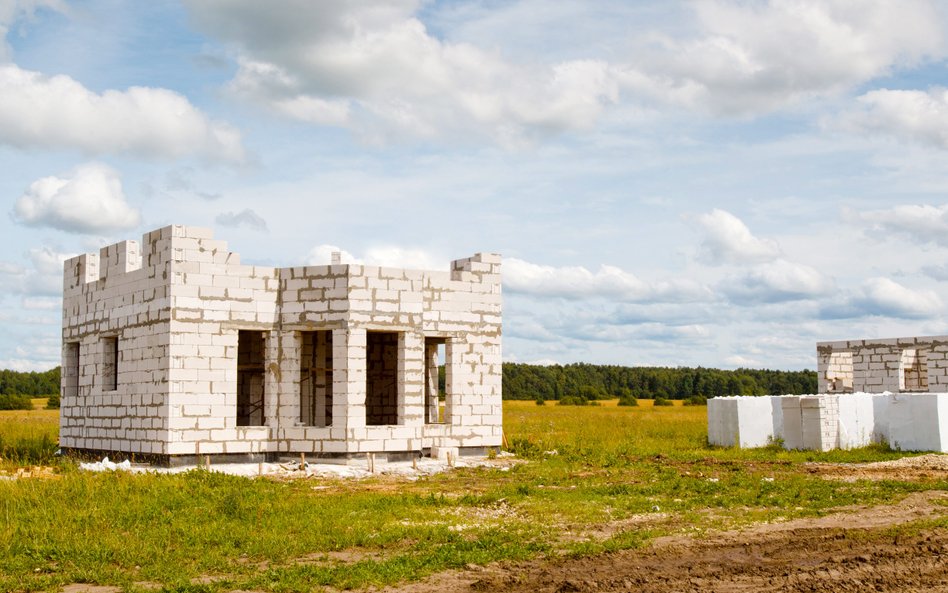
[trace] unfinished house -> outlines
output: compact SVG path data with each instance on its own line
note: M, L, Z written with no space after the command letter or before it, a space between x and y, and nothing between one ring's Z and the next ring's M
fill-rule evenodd
M948 392L948 336L921 337L823 342L817 343L818 383L819 393L842 393L863 392L870 393L893 392Z
M64 272L61 420L60 443L65 452L132 457L169 464L192 463L205 456L225 460L263 460L291 454L341 461L374 452L390 459L433 454L479 454L502 444L500 256L480 253L452 262L448 271L421 271L338 263L285 268L245 265L205 228L170 226L145 234L141 243L126 241L65 261ZM439 389L439 368L444 365L444 390Z

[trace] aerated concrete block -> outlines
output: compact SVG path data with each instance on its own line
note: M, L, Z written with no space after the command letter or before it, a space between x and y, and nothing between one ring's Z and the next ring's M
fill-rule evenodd
M948 452L948 393L913 393L911 394L893 394L890 398L888 409L888 437L890 445L896 449L911 451L927 451Z
M843 449L859 448L875 442L874 436L875 428L874 396L864 393L839 395L838 400L838 438L837 447Z
M710 444L724 446L737 446L743 448L763 447L771 443L782 435L782 411L779 406L779 398L774 396L747 397L732 396L713 398L708 401L708 439Z

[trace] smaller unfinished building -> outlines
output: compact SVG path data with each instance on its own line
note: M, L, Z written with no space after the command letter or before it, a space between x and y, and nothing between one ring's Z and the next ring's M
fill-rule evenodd
M502 443L500 256L486 253L451 262L449 271L421 271L339 263L285 268L246 265L207 229L170 225L144 235L142 242L125 241L67 260L64 267L62 378L60 446L66 452L141 458L168 464L192 463L205 455L224 460L260 460L298 453L342 461L371 452L394 458L434 454L480 454ZM444 365L444 398L439 397L439 361Z
M823 342L817 344L819 394L802 396L726 397L709 400L708 417L709 442L718 445L748 447L760 447L779 439L787 449L808 449L825 450L857 447L883 441L898 449L948 452L948 336L921 337Z

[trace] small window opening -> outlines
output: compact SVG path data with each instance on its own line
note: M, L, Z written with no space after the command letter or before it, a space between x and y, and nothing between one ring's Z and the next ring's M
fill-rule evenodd
M74 398L78 397L79 370L79 342L67 342L65 348L62 375L62 398Z
M238 335L237 380L237 426L264 426L265 333L261 331L239 330Z
M826 371L827 390L831 393L851 393L853 390L853 355L851 351L846 351L842 352L831 352Z
M366 425L398 425L398 358L399 334L395 332L368 331L367 335L366 356Z
M447 421L445 367L446 345L446 339L427 337L425 341L425 414L427 424L443 423Z
M924 351L916 349L906 349L902 351L900 365L900 391L928 391L927 363L927 357Z
M102 356L101 377L103 391L116 391L118 383L118 364L119 360L118 347L118 337L106 337L101 339Z
M332 342L332 330L302 332L301 339L302 344L300 376L300 422L306 426L324 427L332 425L332 407L333 403L332 392L333 385L332 364L333 359Z

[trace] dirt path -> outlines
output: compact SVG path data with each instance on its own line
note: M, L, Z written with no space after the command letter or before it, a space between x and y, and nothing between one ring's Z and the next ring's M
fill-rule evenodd
M762 525L742 531L726 532L698 539L681 537L659 539L649 548L583 558L503 564L442 573L423 582L384 590L388 593L445 593L481 591L538 592L630 592L665 593L691 591L730 593L745 592L868 592L872 591L948 593L948 529L938 529L910 535L888 535L885 530L917 520L948 516L948 492L934 491L914 494L898 505L847 509L826 517Z

